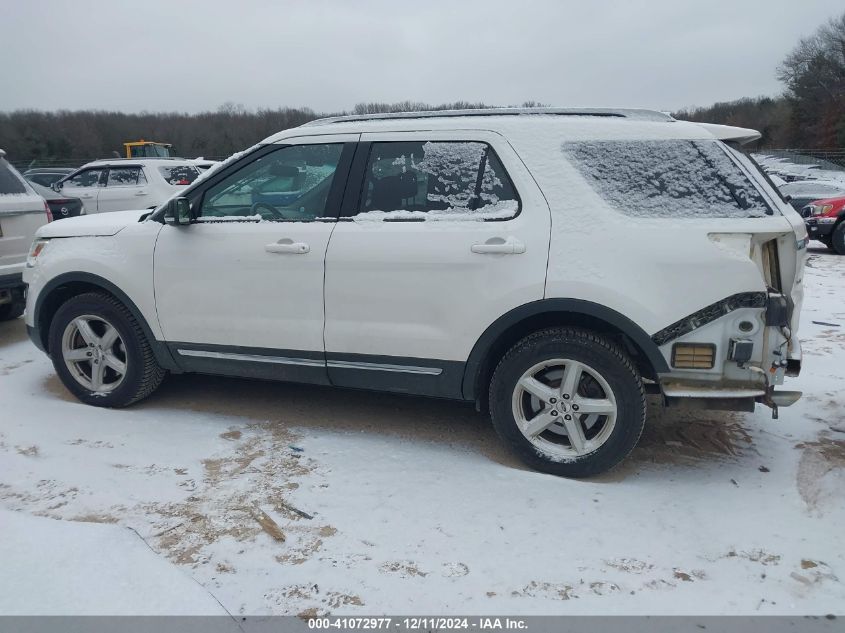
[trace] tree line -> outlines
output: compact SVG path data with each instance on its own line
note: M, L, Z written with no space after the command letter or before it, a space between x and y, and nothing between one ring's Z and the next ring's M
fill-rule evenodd
M703 122L713 122L757 129L763 134L758 144L761 148L783 148L837 150L845 150L845 13L840 17L832 19L810 36L802 39L777 68L777 77L785 86L784 95L775 98L763 97L718 103L708 107L688 109L675 113L677 118Z
M179 113L130 113L90 110L49 112L28 110L0 113L0 147L6 150L9 159L18 164L38 164L79 163L96 158L112 158L117 151L122 156L124 142L142 140L172 143L179 156L190 157L222 158L250 146L272 134L326 116L419 110L463 109L491 107L482 103L458 102L435 105L419 102L406 101L395 103L360 103L349 112L319 113L307 108L286 108L249 111L241 105L226 103L215 111L195 114ZM522 106L538 106L536 102L524 102Z
M63 111L49 112L28 110L0 113L0 145L14 162L22 164L34 161L40 164L82 162L96 157L107 158L122 150L123 142L142 139L172 143L181 156L214 158L225 157L281 130L297 126L323 116L419 110L486 108L484 103L457 102L434 105L420 102L405 101L396 103L360 103L349 112L319 113L307 108L285 108L250 111L239 105L228 103L214 111L195 114L179 113L130 113L99 111ZM761 148L780 148L845 150L845 17L845 13L820 27L814 34L801 40L777 68L777 76L786 88L782 96L747 98L705 107L684 109L673 114L680 119L727 124L758 129L763 135L757 146ZM543 105L536 102L524 102L527 107Z

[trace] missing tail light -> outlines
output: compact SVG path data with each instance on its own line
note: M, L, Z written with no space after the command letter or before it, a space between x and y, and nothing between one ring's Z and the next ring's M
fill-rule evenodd
M763 268L763 272L765 280L769 288L782 293L782 286L776 240L771 240L762 245Z
M672 366L679 369L712 369L715 364L716 345L712 344L696 343L675 343L672 348Z

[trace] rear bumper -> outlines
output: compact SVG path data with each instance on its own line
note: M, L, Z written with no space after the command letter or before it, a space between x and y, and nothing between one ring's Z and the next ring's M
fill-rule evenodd
M0 288L25 287L22 277L22 273L20 272L9 274L0 274Z
M0 275L0 305L26 300L26 291L27 285L23 282L21 273L8 274Z

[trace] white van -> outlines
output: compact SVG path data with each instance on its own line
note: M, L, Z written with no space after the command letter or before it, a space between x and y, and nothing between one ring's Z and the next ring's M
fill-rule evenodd
M800 369L801 351L797 336L807 235L803 222L738 145L758 135L752 130L679 122L659 112L624 110L505 109L332 118L281 132L214 169L154 213L132 212L68 219L40 230L26 275L30 288L26 321L34 343L49 353L65 386L84 402L100 406L126 406L152 393L168 371L246 376L468 400L490 412L496 430L519 456L536 469L567 476L587 476L611 468L630 452L644 428L647 392L660 393L667 403L740 410L791 405L801 394L775 388Z

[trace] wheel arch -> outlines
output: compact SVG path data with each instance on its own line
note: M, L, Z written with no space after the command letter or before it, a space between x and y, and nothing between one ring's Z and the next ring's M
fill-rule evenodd
M643 376L655 380L659 374L669 372L669 368L658 347L643 329L623 314L599 304L577 299L556 298L541 300L520 306L503 315L488 327L475 344L466 363L462 387L464 399L477 401L486 407L486 385L500 359L512 345L532 332L549 327L571 326L585 328L614 338L622 344Z
M163 342L157 340L139 308L123 291L110 281L95 274L82 272L73 272L59 275L48 282L39 293L33 312L34 331L32 335L33 340L39 348L49 353L49 328L54 316L63 303L74 297L91 291L109 295L125 306L140 325L154 353L156 360L162 367L171 371L179 371L167 347Z

